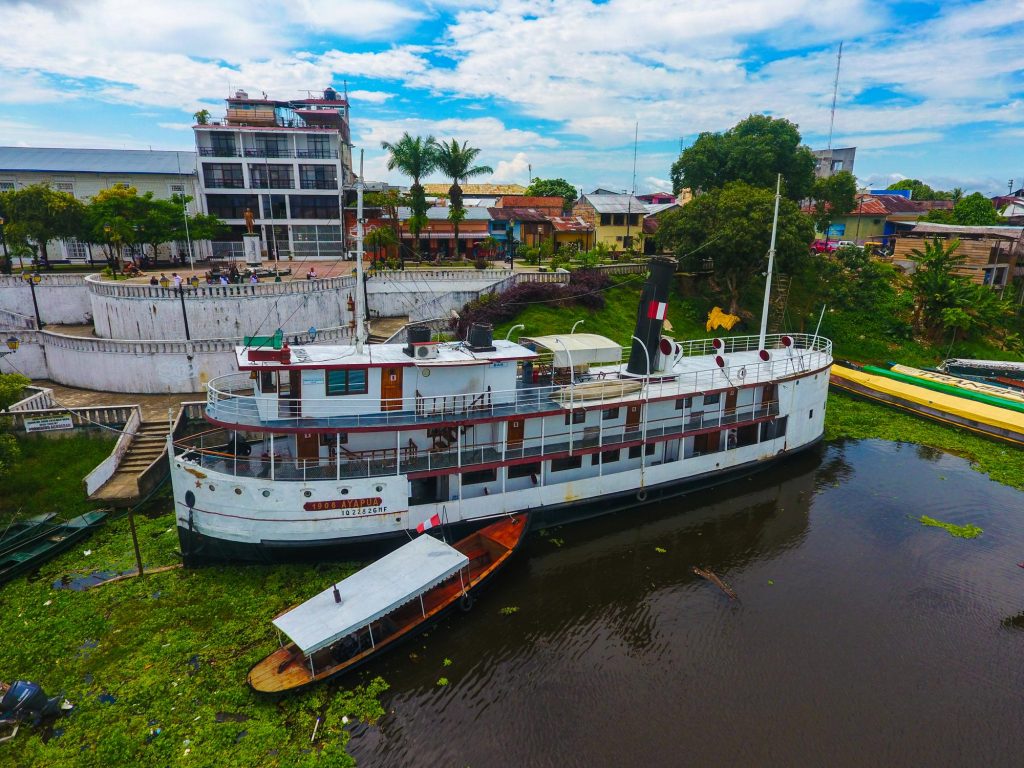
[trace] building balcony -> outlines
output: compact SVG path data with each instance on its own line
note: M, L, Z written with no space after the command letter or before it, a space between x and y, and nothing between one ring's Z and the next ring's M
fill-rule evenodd
M207 189L244 189L245 187L244 180L238 179L222 179L218 180L204 180L204 187Z
M197 148L198 150L198 154L203 157L240 157L241 153L236 148L218 147L203 147L201 146Z

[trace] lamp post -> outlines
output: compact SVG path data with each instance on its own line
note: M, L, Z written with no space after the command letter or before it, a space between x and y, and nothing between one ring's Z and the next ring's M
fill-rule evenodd
M186 308L184 301L185 289L184 285L175 285L174 292L179 297L184 327L186 342L191 340ZM170 281L166 276L160 277L159 284L163 289L168 290L170 285ZM190 281L190 285L195 290L198 286L198 278L193 276Z
M15 353L20 345L20 342L18 338L14 336L9 336L6 340L7 351L0 350L0 357Z
M0 245L3 249L3 274L11 274L12 270L12 265L6 242L4 231L5 219L0 215Z
M34 272L30 274L23 274L23 278L30 288L37 325L37 329L42 329L45 325L41 319L40 313L37 300L35 288L41 281L41 277L38 273Z

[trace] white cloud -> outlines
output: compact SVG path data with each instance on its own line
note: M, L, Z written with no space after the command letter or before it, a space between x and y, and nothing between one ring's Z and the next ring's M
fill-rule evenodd
M491 180L495 182L529 184L529 162L526 154L522 152L518 152L511 160L502 160L498 162Z
M193 127L193 123L177 122L157 122L158 127L164 128L169 130L182 131L191 131Z
M359 90L353 90L348 92L349 101L360 101L372 103L382 103L394 97L393 93L379 91Z
M87 148L132 149L150 149L149 142L127 134L111 133L97 134L50 128L46 126L15 120L0 119L0 145L31 147L64 147ZM179 147L160 147L164 149L189 149L195 147L190 138Z
M655 191L668 192L672 192L672 181L665 179L649 176L643 179L644 184L647 188Z

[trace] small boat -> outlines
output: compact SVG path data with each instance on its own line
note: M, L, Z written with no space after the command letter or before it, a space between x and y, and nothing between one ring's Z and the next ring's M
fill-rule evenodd
M0 554L6 553L27 541L40 535L54 525L52 521L56 517L56 513L48 513L17 521L12 521L0 535Z
M21 546L11 549L0 557L0 584L17 576L31 571L58 554L68 549L76 543L90 534L94 528L99 526L108 514L106 512L92 511L56 525L40 537L33 537L23 542Z
M429 627L456 604L467 611L472 604L474 592L501 567L518 548L527 530L528 515L509 516L465 537L451 546L429 535L422 535L307 601L277 616L272 623L290 641L251 668L246 679L253 691L265 694L279 694L298 691L346 673Z
M845 362L833 364L829 380L833 387L864 398L896 407L951 426L964 428L976 433L1024 447L1024 414L1012 409L970 399L944 391L937 391L900 374L894 374L887 370Z
M1015 390L1019 390L1024 391L1024 381L1003 376L994 376L991 380L1005 387L1013 388Z
M889 372L907 377L923 386L995 405L1024 411L1024 395L993 384L931 371L895 364L889 366ZM864 370L871 370L866 365ZM977 395L985 396L978 399Z
M1002 376L1018 380L1024 380L1024 362L965 359L947 359L939 366L940 370L950 374L988 377L993 376Z

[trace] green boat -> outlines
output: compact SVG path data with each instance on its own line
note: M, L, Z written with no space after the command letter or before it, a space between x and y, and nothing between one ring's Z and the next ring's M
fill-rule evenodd
M34 537L0 557L0 583L8 581L20 575L31 571L58 554L70 548L77 542L87 537L107 516L107 512L89 512L57 525L40 538Z
M56 516L56 513L47 513L18 521L14 521L7 526L0 535L0 556L37 537L56 525L53 521Z

